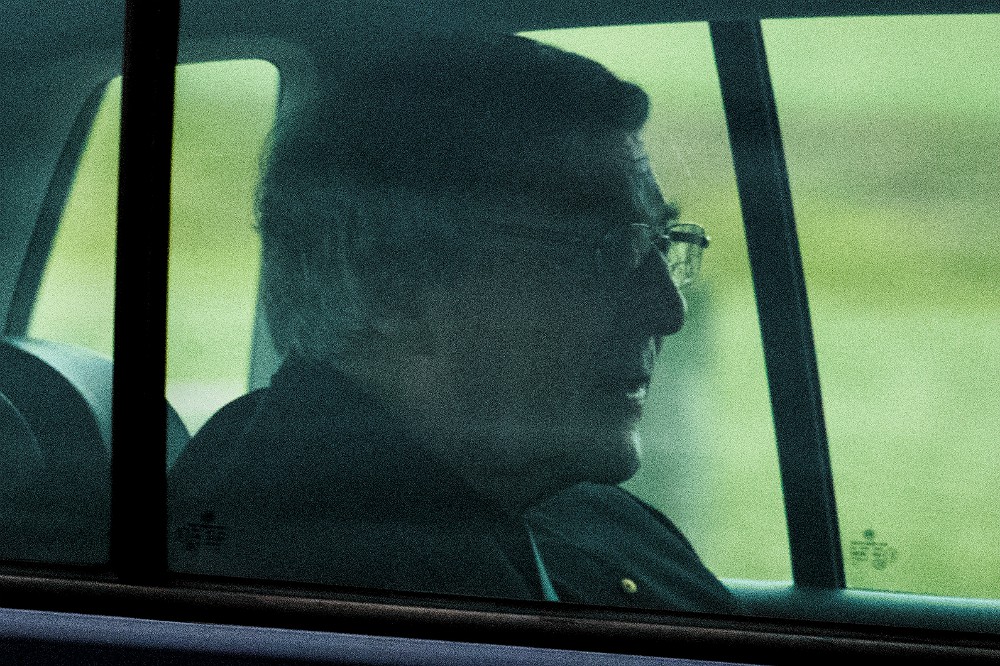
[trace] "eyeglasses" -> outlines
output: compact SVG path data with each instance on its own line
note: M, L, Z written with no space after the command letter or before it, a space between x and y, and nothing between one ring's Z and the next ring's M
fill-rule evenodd
M664 228L645 223L632 223L614 227L605 233L596 243L582 236L522 226L500 225L502 229L516 236L562 245L578 259L589 256L596 260L597 269L602 275L620 279L624 279L645 261L651 250L656 249L665 259L670 277L678 288L688 286L696 279L701 267L703 253L711 240L702 226L692 223L676 223Z
M708 247L710 240L704 228L694 223L677 223L661 229L648 224L634 223L616 227L607 232L595 248L598 260L608 274L623 273L622 277L638 268L654 248L664 257L671 278L678 288L688 286L695 280L700 271L704 249Z

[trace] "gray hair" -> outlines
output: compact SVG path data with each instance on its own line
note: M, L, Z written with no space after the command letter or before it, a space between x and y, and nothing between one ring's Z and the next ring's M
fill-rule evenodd
M261 287L272 337L279 352L330 361L348 357L390 330L394 321L419 315L427 286L452 279L462 267L456 243L482 201L519 197L559 213L594 209L629 191L627 184L607 181L580 167L580 154L601 152L644 125L649 101L639 87L621 81L593 61L518 37L498 35L486 37L422 37L396 44L393 52L367 56L367 64L337 82L321 86L314 100L279 120L272 138L272 149L258 196L258 218L263 250Z
M366 342L373 342L390 331L395 321L420 314L423 292L431 284L445 284L460 266L444 252L461 224L464 213L455 200L392 186L377 187L341 179L324 187L297 194L269 191L259 206L267 209L269 221L283 231L269 234L263 246L262 275L265 308L271 332L280 353L294 352L307 358L328 361L349 357ZM281 219L313 220L312 225L281 224Z

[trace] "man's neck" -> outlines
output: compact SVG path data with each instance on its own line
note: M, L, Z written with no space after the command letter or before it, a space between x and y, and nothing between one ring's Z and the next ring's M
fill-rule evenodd
M363 364L355 363L340 368L353 382L391 406L393 421L385 426L396 428L402 426L438 464L462 481L490 513L506 517L520 517L530 507L568 488L573 482L540 474L538 469L511 468L505 465L508 457L498 452L526 448L522 446L509 447L487 441L493 433L472 434L449 407L449 397L441 393L441 387L452 385L440 377L434 359L415 355L389 359L382 363L373 363L370 359Z

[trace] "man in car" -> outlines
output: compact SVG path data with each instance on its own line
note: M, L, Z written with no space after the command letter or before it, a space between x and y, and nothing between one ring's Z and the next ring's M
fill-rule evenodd
M682 327L686 309L677 284L689 279L707 242L698 226L673 224L677 211L663 201L640 139L649 101L641 89L617 79L597 63L516 36L408 39L387 53L368 52L279 121L259 200L259 225L263 248L262 293L272 338L285 360L269 386L224 407L193 440L171 473L171 566L183 571L413 591L704 611L726 611L730 598L669 520L616 485L630 478L640 466L638 425L662 339Z

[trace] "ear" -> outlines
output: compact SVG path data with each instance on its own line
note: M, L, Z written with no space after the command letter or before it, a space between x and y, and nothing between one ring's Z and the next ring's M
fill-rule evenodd
M462 314L463 302L462 296L456 288L440 284L432 284L421 292L420 300L407 316L399 317L395 321L397 345L409 353L425 357L433 357L441 355L454 343L455 337L464 327Z

